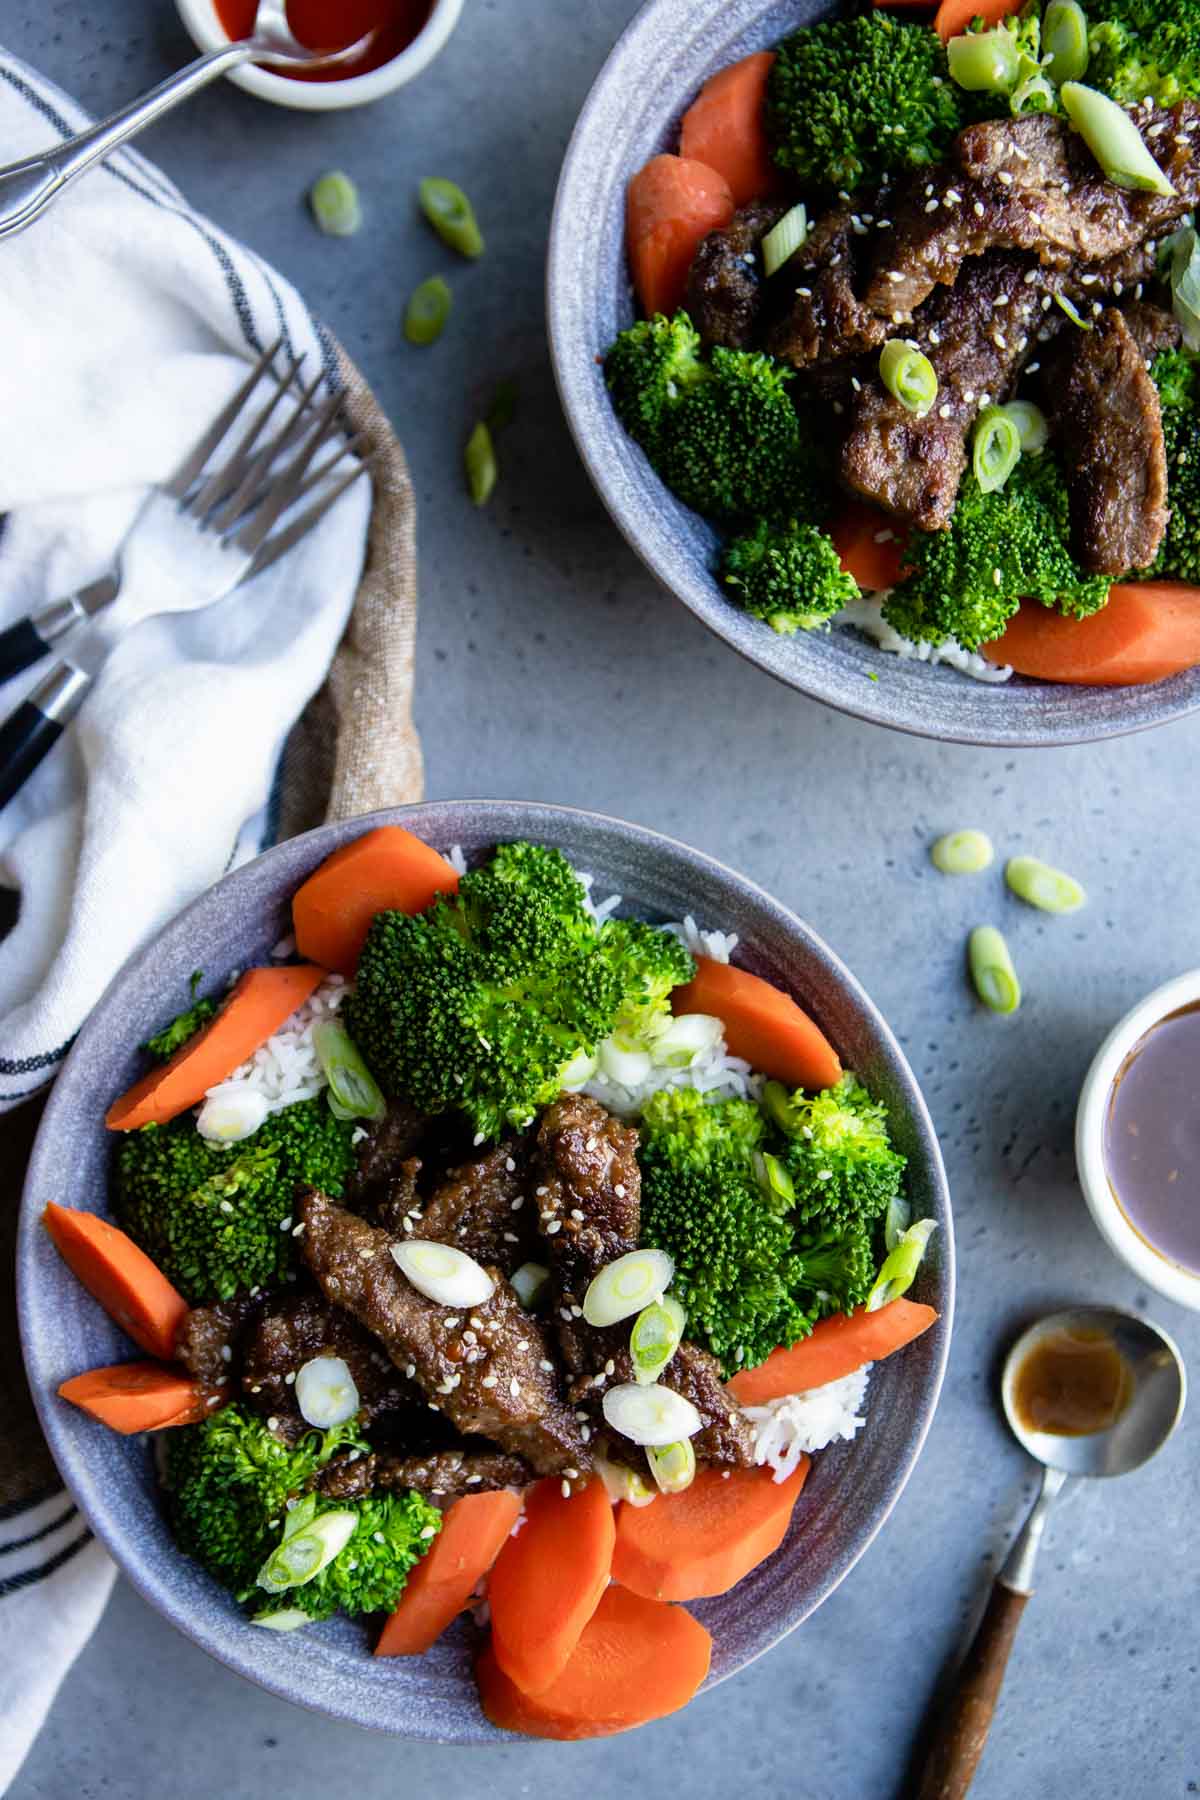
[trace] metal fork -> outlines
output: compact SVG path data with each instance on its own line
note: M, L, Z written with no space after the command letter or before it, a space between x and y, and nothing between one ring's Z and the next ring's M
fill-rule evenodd
M263 405L253 404L260 382L271 375L278 342L262 355L240 387L171 479L148 496L119 551L119 596L69 635L65 652L0 728L0 808L8 803L76 716L110 650L125 632L147 619L198 610L215 602L299 542L368 465L365 458L346 471L336 472L336 464L364 447L361 438L339 443L321 460L318 454L338 436L340 396L315 399L321 376L297 390L302 359L294 360ZM232 450L218 461L216 453L239 424L241 429ZM278 424L280 404L289 396L297 400L291 416ZM284 524L282 517L312 493L314 498Z

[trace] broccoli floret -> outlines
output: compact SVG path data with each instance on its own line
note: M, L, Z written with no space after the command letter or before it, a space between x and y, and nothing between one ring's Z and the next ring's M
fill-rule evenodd
M905 557L913 572L891 591L883 613L894 629L912 640L940 643L950 636L972 651L1000 636L1023 598L1033 598L1072 617L1086 617L1106 604L1110 583L1106 577L1085 574L1070 550L1069 506L1066 485L1052 451L1022 456L1001 491L985 493L972 473L966 476L948 530L911 535Z
M778 634L789 635L821 625L860 595L857 583L843 568L837 550L826 533L814 525L794 520L778 527L761 520L752 531L725 544L721 561L722 582L749 613L768 622Z
M967 116L962 93L949 78L946 54L936 32L925 24L905 21L878 9L855 17L824 19L800 29L780 44L769 77L766 118L775 160L805 183L850 190L888 174L923 167L940 159Z
M791 1095L778 1083L769 1083L764 1093L765 1108L786 1139L782 1158L793 1183L795 1215L801 1223L814 1225L818 1230L858 1228L880 1216L898 1193L906 1159L891 1147L885 1111L853 1074L845 1074L835 1086L811 1096L799 1091Z
M203 978L203 971L195 970L190 979L191 1005L162 1029L144 1042L142 1048L160 1060L166 1061L185 1043L210 1021L218 1009L218 1002L211 998L196 999L196 991Z
M874 1282L876 1266L871 1228L864 1220L856 1224L843 1223L838 1229L829 1229L807 1236L800 1233L795 1240L795 1252L802 1266L804 1287L811 1292L813 1308L821 1318L839 1312L848 1312L865 1302Z
M611 919L600 929L600 948L619 978L624 996L613 1028L615 1036L632 1046L645 1044L670 1017L670 995L676 987L689 983L697 973L694 959L675 935L637 920Z
M673 320L661 315L639 322L621 334L607 355L604 374L616 409L627 430L654 460L661 448L672 409L686 387L708 379L709 371L701 359L701 341L687 314L680 311Z
M1155 358L1150 372L1157 388L1164 418L1168 412L1195 408L1197 400L1197 385L1200 362L1193 354L1183 348L1160 352Z
M1168 107L1185 98L1200 98L1200 17L1193 0L1104 0L1089 31L1090 60L1084 79L1123 104L1130 105L1147 98Z
M1200 362L1185 350L1161 353L1153 363L1152 376L1159 390L1168 473L1169 522L1158 557L1147 575L1200 583L1200 408L1198 404L1197 374Z
M296 1241L281 1226L292 1215L297 1185L313 1185L336 1198L355 1161L351 1141L357 1122L337 1119L322 1098L299 1102L269 1116L254 1134L227 1148L208 1144L189 1117L127 1133L116 1155L113 1202L117 1219L189 1301L196 1303L225 1298L283 1280L292 1266Z
M322 1619L339 1609L352 1614L392 1609L411 1567L427 1549L440 1523L440 1514L417 1493L389 1494L354 1502L318 1501L315 1513L352 1509L360 1516L355 1531L339 1555L312 1580L271 1599L257 1584L258 1573L280 1540L289 1502L299 1498L337 1449L365 1449L352 1424L305 1436L293 1447L280 1442L261 1419L232 1404L201 1423L166 1433L164 1483L172 1527L179 1546L243 1601L257 1601L259 1612L290 1604Z

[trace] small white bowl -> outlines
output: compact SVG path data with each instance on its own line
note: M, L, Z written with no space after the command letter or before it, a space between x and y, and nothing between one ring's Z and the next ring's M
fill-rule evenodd
M1115 1198L1108 1176L1104 1153L1105 1123L1113 1084L1125 1058L1150 1028L1171 1014L1200 1000L1200 969L1194 969L1161 985L1128 1012L1105 1038L1084 1079L1077 1110L1075 1141L1077 1168L1084 1196L1096 1225L1112 1251L1151 1289L1180 1305L1200 1312L1200 1275L1153 1248L1132 1225Z
M381 66L360 75L325 81L297 80L248 63L232 71L227 78L253 95L293 109L318 111L339 110L366 104L403 86L420 74L444 47L460 17L464 0L435 0L424 28L403 51ZM204 51L220 48L231 40L218 18L213 0L175 0L180 17L198 47Z

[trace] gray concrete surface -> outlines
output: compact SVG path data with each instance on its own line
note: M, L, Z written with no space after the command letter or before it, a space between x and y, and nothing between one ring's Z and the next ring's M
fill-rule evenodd
M996 1356L1022 1320L1065 1300L1103 1299L1149 1310L1200 1363L1200 1320L1138 1290L1093 1231L1072 1175L1071 1122L1077 1085L1099 1036L1142 991L1199 960L1195 778L1200 719L1111 745L1015 756L937 746L881 733L810 705L739 662L652 583L609 525L577 462L555 404L540 311L543 244L559 158L590 79L631 10L630 0L471 0L452 47L419 84L372 109L323 119L277 112L229 88L204 95L145 145L197 203L295 279L341 337L390 410L412 459L420 505L421 607L419 702L431 795L497 794L581 803L675 833L738 866L795 907L845 956L902 1035L943 1135L959 1226L960 1303L949 1379L925 1454L887 1529L840 1591L776 1652L675 1719L622 1740L469 1751L407 1746L311 1718L239 1682L182 1640L121 1584L14 1789L17 1800L249 1797L520 1796L715 1795L774 1790L809 1800L884 1800L898 1793L920 1715L973 1614L1031 1487L1029 1469L999 1422ZM1052 1526L1039 1594L1029 1609L976 1792L982 1800L1085 1794L1092 1800L1168 1800L1200 1791L1200 1665L1195 1608L1200 1475L1195 1416L1150 1469L1071 1499ZM0 0L0 38L99 111L160 77L187 52L168 0L45 1ZM953 884L929 869L925 846L939 830L967 824L989 829L1001 849L1045 853L1086 880L1092 904L1075 920L1045 919L1005 899L998 876ZM475 514L460 494L459 445L479 398L500 374L520 382L521 414L504 445L504 482L491 509ZM963 933L986 916L1005 925L1026 983L1027 1003L1012 1021L976 1010L961 979ZM480 266L453 265L414 217L412 185L431 171L458 177L475 198L490 245ZM310 178L341 165L361 183L369 225L349 244L320 238L301 204ZM398 324L407 291L439 267L453 279L458 315L433 352L406 348Z

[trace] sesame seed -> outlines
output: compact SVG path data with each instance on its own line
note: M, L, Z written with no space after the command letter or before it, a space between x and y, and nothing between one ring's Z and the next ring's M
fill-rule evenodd
M1014 182L1014 178L1012 174L1004 169L997 171L997 178L1003 185L1012 186Z
M985 209L982 202L977 200L974 204L973 209L976 216L984 217Z
M474 1485L480 1483L483 1478L481 1474L477 1473L473 1473L465 1478L465 1485Z
M543 1198L548 1192L548 1188L545 1186L540 1186L535 1190L537 1198Z
M853 390L857 393L861 393L862 389L862 383L857 377L851 376L851 385Z
M1039 271L1035 268L1031 268L1026 273L1024 277L1024 284L1031 285L1037 280Z
M289 1215L281 1221L279 1227L280 1231L285 1233L291 1230L292 1226L292 1220Z
M993 580L994 584L998 589L1002 584L1002 570L997 566L993 571Z
M994 335L993 342L998 349L1007 349L1007 339L1004 333L997 331Z
M939 410L939 416L943 419L949 419L952 414L952 408L950 404L946 402Z
M428 1525L422 1529L419 1535L422 1540L426 1540L430 1539L436 1535L438 1528L432 1525ZM382 1533L375 1533L378 1542L383 1542L383 1537ZM476 1476L474 1479L478 1480L480 1477Z
M934 328L929 331L928 338L930 345L937 347L941 342L941 334Z
M526 1351L529 1347L529 1340L524 1338L517 1341L516 1347L518 1351Z
M902 311L897 310L892 313L891 318L891 323L898 325L903 323L904 315Z
M812 291L810 287L804 286L796 287L796 293L799 297L806 298L812 298Z
M569 1498L571 1495L571 1487L568 1480L563 1479L561 1483L561 1493L564 1498Z
M412 1218L406 1215L402 1220L403 1228L407 1233L412 1233L414 1229L414 1224Z
M293 1237L299 1237L305 1231L305 1222L302 1221L294 1227L292 1231Z
M268 1429L273 1432L278 1428L279 1421L277 1416L272 1415L268 1417L267 1424Z
M613 1191L616 1197L623 1198L626 1196L626 1187L622 1184L616 1184Z
M590 1153L595 1151L598 1147L598 1141L595 1136L587 1138L585 1145L585 1149Z
M615 1360L610 1358L605 1362L604 1369L605 1374L611 1377L615 1374Z
M571 1211L571 1218L576 1221L583 1222L586 1216L583 1210L576 1208Z
M406 1365L405 1372L406 1376L410 1379L414 1378L416 1374L416 1368L415 1364L410 1362L410 1363Z
M1081 283L1086 286L1093 285L1098 277L1093 273L1082 273L1080 276Z
M481 1385L485 1388L490 1389L495 1388L498 1384L498 1377L493 1374L489 1374L482 1379Z
M220 1210L227 1214L231 1214L234 1210L233 1205L227 1200L220 1200Z
M583 1317L582 1307L577 1304L572 1304L570 1308L570 1314L573 1319L577 1319Z
M1038 359L1029 363L1026 372L1030 374L1035 373L1040 370L1041 364Z
M539 1369L545 1372L552 1372L554 1368L553 1362L544 1358L539 1360Z
M294 1384L296 1377L295 1371L290 1371L284 1376L285 1385L290 1386Z
M511 1397L515 1398L519 1396L520 1392L520 1384L517 1378L513 1377L510 1381L509 1386L509 1390Z
M435 1402L428 1402L428 1409L436 1412L440 1412L440 1409Z
M874 540L877 544L881 544L889 542L893 540L895 534L891 529L885 528L873 534Z
M1048 312L1052 304L1051 296L1046 295L1042 297L1041 306L1041 311Z
M1091 309L1093 317L1098 317L1102 314L1103 308L1101 302L1096 301L1092 303Z
M1123 282L1119 280L1115 280L1113 284L1113 292L1115 296L1120 297L1124 291L1124 286Z
M485 1142L485 1135L481 1132L477 1132L474 1137L473 1141L476 1148Z
M571 1479L577 1479L579 1476L579 1470L575 1467L567 1467L564 1471L565 1476Z
M590 1427L585 1423L581 1428L580 1435L581 1439L585 1444L590 1441L591 1433Z
M887 279L893 284L902 282L905 278L903 272L898 270L889 270L887 273Z
M955 188L946 189L945 197L946 203L957 205L961 203L962 197L961 193Z
M518 1235L510 1231L503 1232L503 1241L514 1244L519 1243L519 1239Z
M553 1220L546 1224L546 1235L551 1236L557 1234L561 1229L561 1222L557 1220Z
M971 404L975 401L975 392L971 389L966 389L963 394L964 403Z
M832 409L835 415L841 416L844 412L844 406L842 402L834 400L832 404Z
M889 219L879 219L876 223L877 230L886 230L892 228L892 221Z

